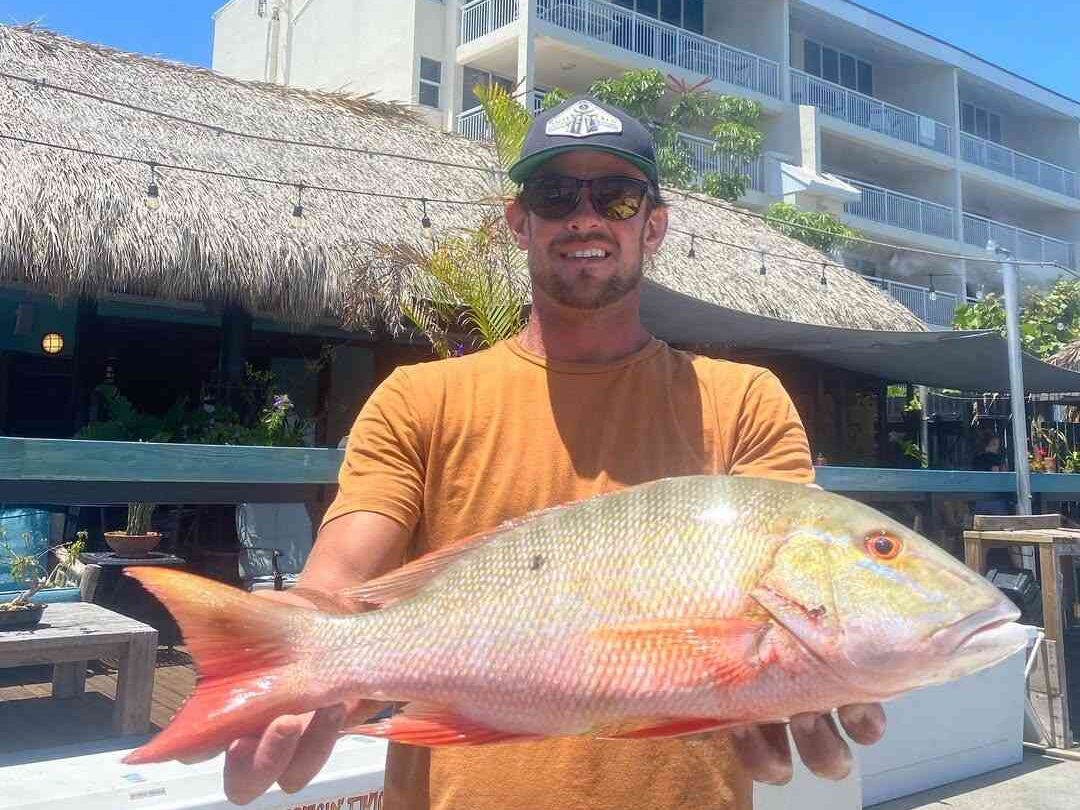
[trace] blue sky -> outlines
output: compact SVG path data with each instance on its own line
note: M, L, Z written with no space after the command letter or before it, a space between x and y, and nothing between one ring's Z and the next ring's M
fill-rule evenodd
M1080 0L860 0L863 5L945 40L1070 97L1080 100L1080 69L1077 65L1075 36L1080 29ZM41 21L44 25L71 36L139 52L158 55L206 66L210 65L211 14L225 0L0 0L0 23Z

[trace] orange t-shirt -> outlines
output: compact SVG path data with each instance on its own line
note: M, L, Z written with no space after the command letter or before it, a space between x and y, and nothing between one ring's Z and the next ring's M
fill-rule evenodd
M773 373L758 367L700 357L678 351L655 339L631 356L607 365L558 362L530 354L514 338L467 357L397 368L366 402L350 435L337 496L323 522L354 511L371 511L390 517L412 531L411 558L532 511L663 477L708 473L771 477L809 483L814 477L805 431L789 397ZM387 766L386 807L390 810L616 809L645 806L651 810L740 810L751 807L751 784L735 759L726 734L691 740L601 741L565 737L534 743L435 749L391 745Z

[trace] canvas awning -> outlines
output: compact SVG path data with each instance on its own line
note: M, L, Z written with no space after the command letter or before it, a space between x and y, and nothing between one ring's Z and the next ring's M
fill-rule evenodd
M648 281L643 291L642 316L648 329L669 342L722 344L734 347L783 351L886 380L967 391L1004 392L1009 390L1007 343L996 331L945 331L911 332L850 329L785 321L729 309L686 296ZM1080 392L1080 373L1057 367L1025 353L1023 357L1025 391L1029 393Z

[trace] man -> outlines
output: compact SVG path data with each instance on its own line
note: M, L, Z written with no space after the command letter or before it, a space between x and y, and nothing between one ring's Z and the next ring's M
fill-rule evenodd
M271 597L334 610L334 592L381 574L418 555L535 510L665 476L711 473L769 476L810 483L813 475L805 433L788 395L772 374L760 368L701 358L673 350L647 332L638 318L644 265L663 243L669 216L659 193L653 144L645 127L620 110L580 97L536 117L511 176L523 189L505 213L520 248L528 252L533 304L528 325L520 336L466 357L397 369L367 401L350 435L338 496L328 511L298 589ZM784 783L792 772L785 728L769 726L685 739L618 742L562 738L536 743L426 749L392 744L385 778L387 810L422 808L484 810L566 808L749 808L752 779ZM307 783L325 762L337 732L347 721L345 706L279 719L258 738L238 739L227 752L225 790L234 801L248 802L276 781L289 792ZM829 716L804 716L790 723L798 749L811 770L838 779L849 770L850 753ZM880 736L885 721L878 705L841 708L840 718L854 739L869 744ZM351 723L373 712L371 705L350 707Z

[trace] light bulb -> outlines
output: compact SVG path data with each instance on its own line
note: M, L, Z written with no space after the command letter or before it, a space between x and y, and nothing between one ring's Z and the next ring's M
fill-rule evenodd
M152 181L147 188L144 202L148 210L152 211L156 211L160 209L161 205L160 189L156 182Z

